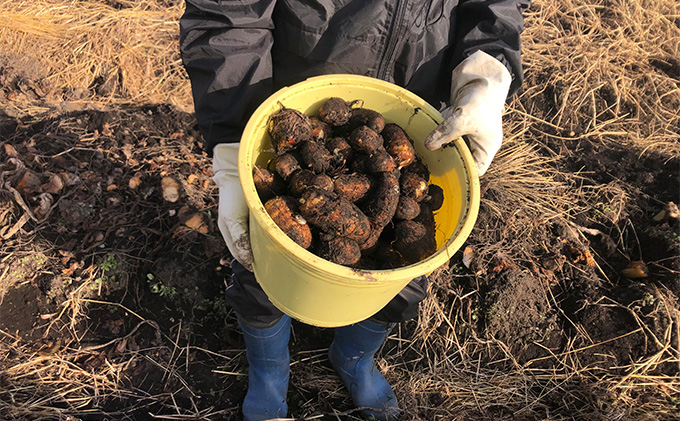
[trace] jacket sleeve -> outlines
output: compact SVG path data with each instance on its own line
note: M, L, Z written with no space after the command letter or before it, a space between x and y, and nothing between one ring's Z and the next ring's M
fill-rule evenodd
M454 54L454 66L477 50L481 50L496 58L508 68L512 77L512 81L508 97L515 93L523 83L523 73L521 61L521 46L520 35L524 28L523 12L530 8L531 0L497 0L493 1L477 0L460 0L456 20L457 41Z
M180 50L182 61L190 79L196 116L199 128L205 140L207 154L212 155L213 146L219 143L231 143L238 142L249 117L258 105L272 93L272 70L271 49L273 42L272 32L273 28L272 16L275 0L226 1L202 0L187 0L185 12L180 20Z

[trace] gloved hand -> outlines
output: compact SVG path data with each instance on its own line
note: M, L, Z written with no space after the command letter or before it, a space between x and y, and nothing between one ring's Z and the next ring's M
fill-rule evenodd
M227 246L233 257L249 270L252 271L253 256L250 243L248 222L249 211L240 183L238 173L238 157L239 143L234 143L217 144L213 150L213 178L219 189L218 226Z
M451 101L453 114L432 131L425 140L425 146L431 150L436 150L464 135L469 139L471 151L480 176L484 174L501 146L503 137L502 128L502 113L511 82L511 74L501 62L484 52L477 51L457 65L452 74Z

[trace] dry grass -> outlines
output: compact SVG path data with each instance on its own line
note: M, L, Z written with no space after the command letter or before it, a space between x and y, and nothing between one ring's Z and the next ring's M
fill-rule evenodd
M680 49L679 4L672 0L650 0L638 2L617 0L609 2L536 2L527 17L524 38L524 60L527 71L527 84L523 103L538 105L525 110L516 101L515 106L522 117L541 122L558 132L548 134L574 138L635 144L646 152L657 151L673 156L680 154L680 144L676 141L680 124L680 88L678 84L678 53ZM675 74L668 70L674 64ZM528 101L543 97L541 101Z
M154 0L109 2L48 0L29 1L1 0L0 5L0 38L9 49L2 51L8 58L22 62L27 71L36 72L43 78L45 99L54 105L65 99L78 104L101 105L123 103L169 103L187 110L193 109L188 82L179 57L178 40L178 20L183 10L183 1L166 2Z
M680 4L675 0L551 1L535 0L527 16L524 38L525 88L508 109L505 132L511 135L484 180L486 193L482 206L490 216L515 218L514 232L498 226L477 227L478 257L484 261L501 249L520 262L527 252L512 246L518 236L531 239L535 230L549 222L568 220L584 204L607 203L612 209L608 217L616 227L628 193L615 182L594 190L574 188L581 174L558 174L550 164L562 154L575 153L566 149L552 151L544 143L545 138L632 145L644 154L657 153L670 157L680 156L680 90L678 52L680 48ZM663 364L680 364L680 325L676 299L669 291L655 290L658 316L673 321L660 333L646 325L639 305L624 307L637 322L625 335L641 333L656 353L624 367L592 367L582 363L581 354L601 344L588 342L584 332L561 353L550 356L554 369L533 368L539 360L519 365L506 343L493 338L479 338L474 334L472 312L475 296L462 293L455 270L442 269L416 323L411 321L411 338L400 330L392 334L393 351L379 363L401 398L408 420L421 420L423 411L440 419L590 420L677 420L680 375L659 375L654 370ZM43 79L41 101L24 104L23 114L40 114L63 99L85 105L132 103L169 103L192 110L189 86L179 60L177 38L182 3L151 0L110 2L49 0L26 1L0 0L0 39L6 47L3 56L20 61ZM124 386L122 373L148 356L125 346L131 333L99 348L83 350L62 344L46 354L29 346L8 332L0 332L0 415L8 419L68 419L70 414L94 415L96 406L112 398L133 398L143 405L159 398L172 403L172 396L152 396ZM151 326L166 357L150 362L162 370L165 382L171 379L189 389L175 365L193 352L212 352L179 347L177 338L140 317L138 327ZM306 363L305 374L294 378L297 387L304 391L308 383L322 388L321 402L346 392L322 364L325 349L306 355L292 356ZM62 327L76 340L76 326L84 321L89 298L75 294L64 306ZM237 412L237 407L222 411L173 407L175 415L163 419L216 419ZM238 359L225 358L214 373L238 377ZM82 363L98 356L105 349L119 352L94 369ZM313 410L315 404L307 402L300 406ZM22 104L8 102L4 107L18 107ZM611 301L595 305L621 306ZM482 365L481 361L490 359L496 363ZM445 308L441 302L455 303Z

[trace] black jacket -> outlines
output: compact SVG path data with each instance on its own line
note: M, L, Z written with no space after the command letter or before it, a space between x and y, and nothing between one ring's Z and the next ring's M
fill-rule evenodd
M520 34L523 29L522 12L529 7L530 0L391 0L187 0L186 10L180 21L180 48L183 62L191 81L197 119L209 154L217 143L237 142L250 115L261 102L278 89L317 75L333 73L350 73L375 77L403 86L421 97L437 108L443 109L449 101L451 72L458 63L477 50L481 50L504 62L513 77L510 93L514 93L523 81L520 57Z

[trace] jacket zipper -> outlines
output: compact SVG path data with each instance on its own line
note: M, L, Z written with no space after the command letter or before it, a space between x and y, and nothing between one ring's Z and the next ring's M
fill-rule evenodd
M383 80L387 80L388 73L396 48L400 38L398 32L400 32L400 27L403 21L406 9L407 1L397 1L397 5L394 18L390 25L390 32L389 32L386 44L385 53L378 67L377 77Z

